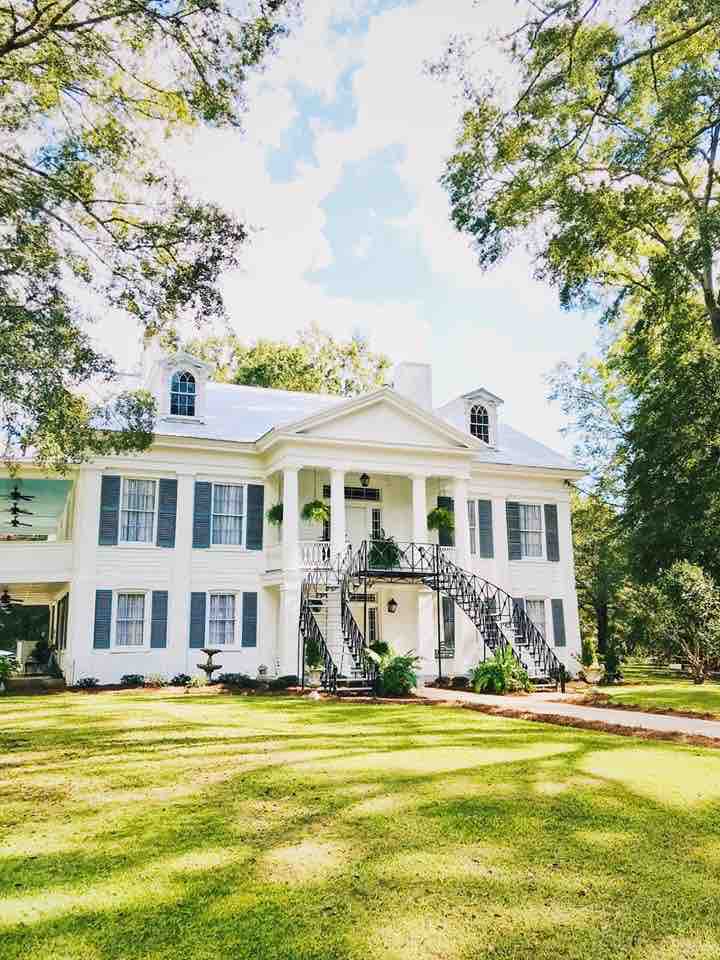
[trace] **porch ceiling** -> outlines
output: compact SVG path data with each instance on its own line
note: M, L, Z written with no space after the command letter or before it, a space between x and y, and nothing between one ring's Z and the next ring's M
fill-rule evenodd
M0 478L0 534L41 535L49 535L55 533L59 519L63 513L71 487L70 480L50 479L22 479ZM31 513L20 514L18 519L31 526L13 527L11 523L11 515L9 511L12 501L7 497L16 485L22 495L35 497L30 501L18 501L18 507Z
M7 588L11 597L22 602L23 606L44 605L51 603L57 595L69 587L68 583L51 583L39 582L37 583L8 583ZM5 588L5 583L0 579L0 592Z

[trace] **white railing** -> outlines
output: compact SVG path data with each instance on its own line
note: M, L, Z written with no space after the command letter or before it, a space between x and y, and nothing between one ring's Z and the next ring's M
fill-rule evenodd
M329 541L301 541L299 545L300 559L300 565L304 568L317 568L330 567L332 558L331 545Z

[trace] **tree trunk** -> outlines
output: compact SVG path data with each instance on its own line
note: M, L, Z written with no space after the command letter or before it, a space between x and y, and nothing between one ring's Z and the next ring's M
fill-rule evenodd
M603 656L607 653L609 630L609 617L608 604L605 602L599 604L596 608L597 640L597 649L598 655Z
M716 343L720 343L720 307L716 306L709 310L713 334Z

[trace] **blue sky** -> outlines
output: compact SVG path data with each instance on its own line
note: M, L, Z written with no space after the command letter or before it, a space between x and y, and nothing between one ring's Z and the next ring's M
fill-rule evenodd
M452 87L428 76L426 61L440 56L451 34L464 33L481 38L491 29L508 25L516 7L507 0L406 0L315 0L305 5L305 20L251 87L244 136L232 131L199 131L172 147L172 160L199 193L243 215L256 229L240 271L223 279L234 329L247 340L260 336L290 337L313 321L340 337L359 331L394 360L433 361L435 403L483 385L505 399L504 419L553 447L567 449L568 443L558 435L561 413L546 404L543 375L557 363L594 347L593 318L559 311L556 292L535 281L527 254L521 249L489 274L479 271L467 240L452 230L446 196L438 181L457 132L461 106ZM487 47L482 49L481 64L503 75L504 66Z

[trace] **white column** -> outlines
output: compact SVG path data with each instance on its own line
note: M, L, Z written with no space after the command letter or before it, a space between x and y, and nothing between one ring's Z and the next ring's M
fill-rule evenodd
M76 479L74 520L72 536L73 544L73 575L70 587L67 652L68 675L67 680L72 683L80 676L93 674L93 667L91 663L93 642L92 632L95 600L94 593L97 586L105 586L96 582L97 554L101 483L101 472L94 468L81 468Z
M298 551L299 531L299 471L297 467L286 467L283 471L283 517L282 532L283 566L286 571L298 570L299 561Z
M300 583L283 584L280 590L280 597L278 651L279 666L281 675L299 674L299 639Z
M330 499L331 517L331 553L333 561L337 559L338 555L344 552L346 543L346 525L344 489L345 485L345 473L341 470L331 470L330 485L331 495Z
M469 567L469 526L467 508L467 480L460 478L453 478L453 491L455 526L455 542L456 562L458 566L465 568Z
M424 475L412 475L412 537L414 542L419 543L424 543L428 541L427 520L427 506L426 487L427 477Z

